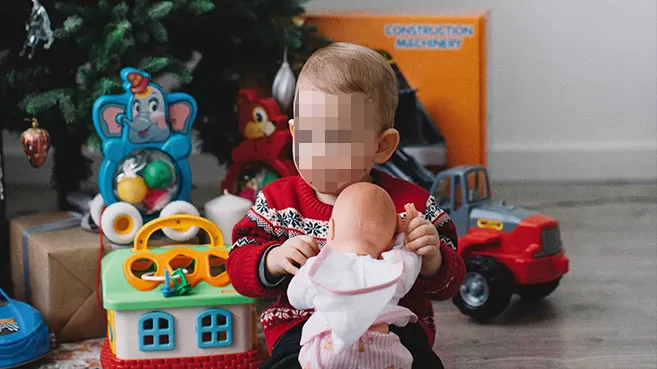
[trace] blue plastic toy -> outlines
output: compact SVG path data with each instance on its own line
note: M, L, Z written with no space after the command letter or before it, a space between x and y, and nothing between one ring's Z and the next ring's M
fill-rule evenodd
M26 303L11 299L0 288L0 369L12 368L38 359L49 353L50 348L50 340L47 326L40 312Z
M175 286L172 286L170 277L168 269L164 271L165 275L164 287L160 289L164 297L169 297L174 296L176 295L176 291Z
M150 74L131 68L125 68L120 72L125 92L120 95L100 96L94 104L92 114L95 128L101 140L103 158L98 175L99 195L90 203L90 215L96 225L100 225L104 234L112 243L126 245L132 242L137 231L143 224L157 217L179 214L199 215L198 210L187 201L191 187L191 171L188 161L191 150L191 128L197 113L196 101L186 93L165 93L159 85L153 83ZM177 241L185 241L196 235L198 228L194 227L186 230L164 229L165 236Z

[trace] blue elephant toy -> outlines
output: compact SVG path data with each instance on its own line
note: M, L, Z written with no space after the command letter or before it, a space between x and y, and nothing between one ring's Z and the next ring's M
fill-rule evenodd
M122 245L131 243L140 227L145 223L157 217L178 214L200 215L198 210L187 201L191 188L191 171L188 161L191 150L191 128L197 113L196 100L186 93L165 93L159 85L155 84L149 74L133 68L125 68L120 72L125 92L120 95L101 96L95 102L92 113L95 128L101 140L103 160L100 167L98 178L100 194L90 202L90 217L112 243ZM184 230L162 229L166 236L177 241L185 241L196 235L198 228L192 227Z

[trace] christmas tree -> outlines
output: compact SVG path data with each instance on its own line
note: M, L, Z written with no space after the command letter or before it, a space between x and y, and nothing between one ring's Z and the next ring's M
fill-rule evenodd
M119 70L127 66L139 68L155 76L170 72L180 77L179 89L191 94L197 100L199 112L195 126L201 133L205 150L215 155L221 164L229 163L231 150L239 143L234 105L236 91L247 81L268 87L282 60L283 50L288 49L291 63L297 71L311 52L329 41L316 35L313 28L304 24L302 0L186 0L164 1L139 0L129 1L105 0L90 1L72 0L29 0L3 0L0 5L3 20L0 24L0 58L5 58L0 67L0 110L4 113L0 128L20 132L30 126L24 119L36 115L41 127L49 131L54 154L53 180L59 191L59 207L66 208L65 197L90 176L90 161L81 150L95 135L91 115L92 104L100 95L121 93ZM27 35L25 24L39 5L46 11L53 31L53 41L48 49L43 48L49 41L40 42L34 49L34 56L30 58L30 49L21 55ZM192 72L185 64L196 54L202 57Z

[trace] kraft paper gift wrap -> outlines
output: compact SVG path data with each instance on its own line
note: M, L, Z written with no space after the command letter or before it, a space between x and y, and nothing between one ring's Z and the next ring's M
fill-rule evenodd
M69 342L106 336L106 327L96 299L96 278L100 245L100 234L89 232L80 227L80 219L66 212L29 215L10 219L10 265L14 297L29 303L41 312L51 333L55 334L58 342ZM149 240L149 246L154 247L171 244L171 240ZM103 249L104 255L113 250L111 246L105 238ZM197 236L183 244L199 243Z
M14 296L19 300L28 302L42 313L50 331L56 335L57 341L66 342L101 337L106 333L104 321L96 301L95 286L100 244L100 235L83 230L80 226L80 220L65 212L28 215L16 218L10 220L10 264ZM105 253L111 250L108 243L104 247Z

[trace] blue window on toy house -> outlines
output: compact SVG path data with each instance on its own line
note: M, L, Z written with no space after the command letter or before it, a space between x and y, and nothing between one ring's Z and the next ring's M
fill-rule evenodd
M201 348L210 348L231 346L233 341L232 328L232 314L226 310L218 308L214 308L205 311L199 314L197 318L197 325L198 347Z
M149 312L140 317L138 323L139 347L141 351L164 351L173 350L175 346L174 319L170 314L162 312Z

